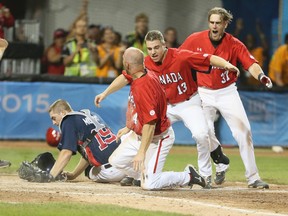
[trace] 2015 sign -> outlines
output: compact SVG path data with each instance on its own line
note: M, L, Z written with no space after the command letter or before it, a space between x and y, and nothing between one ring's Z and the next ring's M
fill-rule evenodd
M28 112L34 112L43 113L47 112L50 104L48 103L49 95L47 94L41 94L35 95L29 94L23 95L21 98L19 95L15 94L8 94L1 97L0 96L0 101L2 109L7 112L11 113L18 112L22 106L26 106L27 113Z

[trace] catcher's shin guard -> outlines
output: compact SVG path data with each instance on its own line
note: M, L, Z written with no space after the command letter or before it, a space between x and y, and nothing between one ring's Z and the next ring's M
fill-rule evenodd
M228 165L230 161L228 157L224 154L220 145L215 149L215 150L210 153L210 155L215 164L223 163L224 164Z

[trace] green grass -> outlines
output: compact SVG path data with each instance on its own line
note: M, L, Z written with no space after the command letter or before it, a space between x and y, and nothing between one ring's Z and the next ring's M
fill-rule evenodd
M0 203L0 216L15 216L27 216L34 215L37 211L37 216L54 215L58 216L71 215L69 216L79 215L83 216L88 215L115 215L119 216L126 215L180 215L182 214L173 214L140 210L110 205L67 203L53 203L55 202L38 204L12 203ZM273 153L270 149L256 148L255 150L256 160L261 178L271 184L288 184L288 157L287 152L281 154ZM5 173L12 174L16 174L20 163L25 160L30 161L34 159L38 154L47 151L51 152L56 159L59 151L55 148L48 147L47 145L43 145L43 148L28 148L24 146L23 148L0 148L0 159L5 159L12 162L12 166L8 168L0 169L0 175ZM165 165L164 170L168 171L182 171L187 164L190 163L197 166L197 151L195 147L188 146L174 146L169 154ZM246 182L244 166L241 159L238 148L225 148L224 150L230 159L230 167L229 171L226 175L226 181L235 182ZM80 156L78 154L72 158L66 170L72 170L78 162ZM213 172L215 175L215 167L213 167Z
M0 216L31 216L35 215L40 216L68 216L66 215L73 216L79 215L84 216L98 215L105 216L123 216L127 215L140 216L155 216L153 215L162 216L174 216L182 214L167 213L156 211L147 211L128 208L111 205L89 204L79 204L75 203L71 204L65 203L50 203L38 204L8 203L0 203ZM37 212L37 214L34 213Z
M255 151L256 161L261 178L269 183L276 184L288 184L288 157L287 152L283 154L273 153L270 148L256 148ZM58 150L43 144L43 148L24 148L0 148L0 159L5 159L12 162L12 166L4 169L0 169L0 173L16 174L18 168L20 163L25 160L30 161L34 159L38 154L47 151L51 152L56 159L58 155ZM187 146L173 146L173 147L167 159L164 170L175 171L182 171L186 165L189 163L197 167L197 151L195 147ZM229 171L226 176L226 181L231 181L246 182L244 165L240 156L238 148L225 148L224 150L230 159L230 166ZM73 156L66 170L72 171L78 162L80 155ZM213 173L215 173L215 168L213 165Z

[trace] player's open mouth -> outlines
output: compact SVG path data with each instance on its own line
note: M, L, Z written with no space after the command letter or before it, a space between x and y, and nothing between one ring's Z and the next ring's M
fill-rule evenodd
M212 30L213 35L214 34L217 34L219 32L216 30Z

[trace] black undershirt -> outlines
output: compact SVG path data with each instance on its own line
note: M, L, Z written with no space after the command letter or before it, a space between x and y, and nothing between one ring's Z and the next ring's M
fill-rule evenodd
M222 38L218 41L215 41L210 38L210 35L209 38L211 42L215 49L220 43L221 43L226 34L224 33ZM207 33L210 34L210 33L211 32Z

